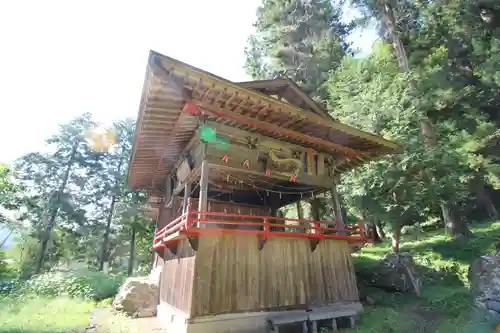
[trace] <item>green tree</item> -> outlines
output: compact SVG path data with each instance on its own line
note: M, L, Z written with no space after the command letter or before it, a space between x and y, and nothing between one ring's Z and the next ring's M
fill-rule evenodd
M103 163L102 174L97 180L101 187L99 196L101 203L101 208L103 203L110 203L106 210L106 223L102 240L99 269L102 270L105 262L107 262L109 253L108 249L109 245L109 238L112 231L112 224L115 211L115 207L117 203L126 192L126 173L132 147L133 133L135 125L134 121L130 119L125 119L127 120L114 122L112 130L116 138L115 146L103 156Z
M90 193L83 193L79 190L83 189L88 178L99 172L98 165L99 156L89 148L85 141L86 136L94 125L89 114L85 114L61 126L59 132L46 140L49 152L45 153L28 153L16 161L16 175L23 185L30 188L29 195L25 200L26 213L22 215L22 219L29 219L33 226L33 230L40 241L40 247L34 272L36 274L40 272L46 256L47 249L56 225L75 230L86 223L84 206L89 203Z
M458 168L452 168L456 176L452 177L468 184L470 191L477 193L477 197L490 213L490 217L495 217L496 210L484 186L495 186L498 167L492 160L478 154L480 143L498 127L498 114L491 111L492 107L498 104L498 90L485 80L479 78L481 73L474 70L481 67L490 52L485 50L496 43L491 32L491 26L485 27L480 18L480 4L460 0L448 1L432 1L355 0L350 2L357 6L367 15L379 21L384 38L391 42L393 54L398 61L401 71L409 73L408 82L413 97L414 113L419 115L420 129L426 149L436 154L433 166L435 178L449 171L447 163L441 164L442 154L452 152ZM460 206L464 204L461 195L454 196L454 191L449 191L450 188L461 186L440 186L442 215L452 234L464 234L468 233Z
M247 71L254 79L273 78L281 76L290 78L309 94L321 102L325 101L326 91L323 86L328 78L328 73L339 65L349 46L345 40L351 30L352 25L343 23L341 10L329 0L313 0L309 1L295 0L264 0L257 12L257 19L255 23L256 33L249 38L245 53L247 58L246 67Z

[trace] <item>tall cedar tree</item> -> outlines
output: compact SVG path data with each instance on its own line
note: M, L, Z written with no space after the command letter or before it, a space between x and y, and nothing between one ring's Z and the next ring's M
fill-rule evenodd
M99 172L97 161L100 157L88 148L85 142L85 137L93 123L89 114L85 114L61 126L59 132L46 140L49 152L43 153L28 153L16 161L16 174L20 182L31 190L25 200L26 210L22 217L29 220L32 224L34 232L40 243L40 248L35 266L34 273L39 273L43 265L56 225L66 230L77 230L85 225L86 221L84 206L90 203L90 197L83 191L86 180ZM48 255L58 255L52 252Z
M333 5L331 0L263 0L262 4L257 11L257 19L255 23L256 33L249 38L247 47L245 51L247 72L255 79L265 79L281 77L288 77L294 81L312 97L321 102L326 101L326 91L324 84L327 80L330 71L337 68L349 47L346 38L352 29L352 25L343 23L341 10Z

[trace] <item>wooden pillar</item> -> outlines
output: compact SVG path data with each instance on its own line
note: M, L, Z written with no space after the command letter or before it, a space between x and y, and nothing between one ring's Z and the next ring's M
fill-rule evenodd
M207 145L204 143L203 148L201 168L200 181L199 185L200 187L199 193L198 212L206 212L208 205L208 186L209 166L207 158ZM218 226L213 224L209 224L204 227L216 227ZM201 216L198 218L205 218L205 216Z
M318 321L314 320L312 322L312 332L318 332L318 327L317 322Z
M309 330L308 329L307 321L303 321L302 324L302 333L308 333Z
M191 183L186 182L184 189L184 193L182 210L182 214L185 214L187 210L188 200L190 196L191 192Z
M337 322L337 318L333 318L332 321L332 331L338 331Z

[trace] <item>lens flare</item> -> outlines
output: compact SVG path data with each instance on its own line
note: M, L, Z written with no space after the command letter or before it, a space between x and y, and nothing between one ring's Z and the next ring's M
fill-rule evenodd
M100 127L96 127L89 130L86 135L86 139L87 143L91 150L98 152L104 153L105 152L109 152L116 143L116 137L115 133L111 130L106 128Z

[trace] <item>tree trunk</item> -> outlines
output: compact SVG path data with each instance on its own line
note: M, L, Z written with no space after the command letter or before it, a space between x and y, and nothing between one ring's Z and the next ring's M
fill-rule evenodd
M401 68L403 72L409 72L409 62L405 48L401 40L398 35L396 27L396 19L394 14L394 10L389 3L385 3L383 8L384 20L388 33L389 33L393 43L394 52L399 62ZM420 122L421 133L427 145L432 146L437 146L437 136L430 120L425 115ZM461 219L456 208L443 201L441 205L443 216L447 216L448 212L453 216L459 219L462 223L466 223L465 220ZM413 80L410 85L415 87L415 83ZM446 225L448 222L444 221ZM453 219L448 220L452 221ZM466 234L470 234L470 232Z
M341 201L336 188L336 184L334 184L331 189L331 194L333 211L335 218L336 222L342 224L346 223L346 214L345 209L343 212Z
M130 249L129 255L128 270L128 276L132 276L134 266L135 252L135 241L136 231L136 227L135 223L133 223L131 229Z
M442 203L441 206L445 228L446 231L449 235L454 237L469 236L471 233L467 225L467 222L463 219L455 206L449 203Z
M112 220L115 206L117 198L115 194L111 199L111 202L110 207L108 213L105 232L103 236L103 241L101 251L101 256L100 261L99 270L102 271L104 267L104 263L108 261L108 246Z
M392 248L393 252L398 253L399 253L400 248L401 228L401 224L399 220L395 222L394 229L391 235L392 244Z
M491 219L498 220L499 218L499 214L492 200L491 199L490 195L486 189L483 181L479 179L475 179L474 182L474 190L476 194L477 201L485 208L488 214Z
M39 273L42 267L45 257L46 250L51 237L51 234L54 227L59 209L59 202L62 194L65 190L68 182L72 167L74 163L76 155L77 150L80 142L76 141L73 146L71 152L63 178L57 193L56 192L55 201L52 205L51 211L50 218L47 224L43 235L37 261L34 272L35 274Z
M396 21L393 8L389 3L385 3L383 10L383 20L387 29L388 33L391 37L396 58L398 59L400 67L403 72L409 72L409 65L405 48L401 40L397 34L396 29Z
M382 241L378 232L377 231L377 226L375 222L372 222L370 225L370 235L374 244L381 243Z
M103 236L103 240L101 252L101 256L100 261L99 270L102 271L104 266L104 263L107 262L109 258L108 249L109 238L111 229L111 224L114 212L115 205L118 198L116 193L116 189L118 188L120 180L117 180L114 185L113 192L114 193L111 199L110 209L109 210L106 223L106 227L105 232ZM125 159L121 158L117 167L117 174L121 174L121 170L124 160ZM122 156L124 156L124 149L122 149Z
M383 227L381 221L377 218L375 218L375 224L376 232L381 240L384 240L386 238L385 231L384 232Z
M296 206L297 214L298 219L303 219L303 218L302 201L300 200L296 202Z

